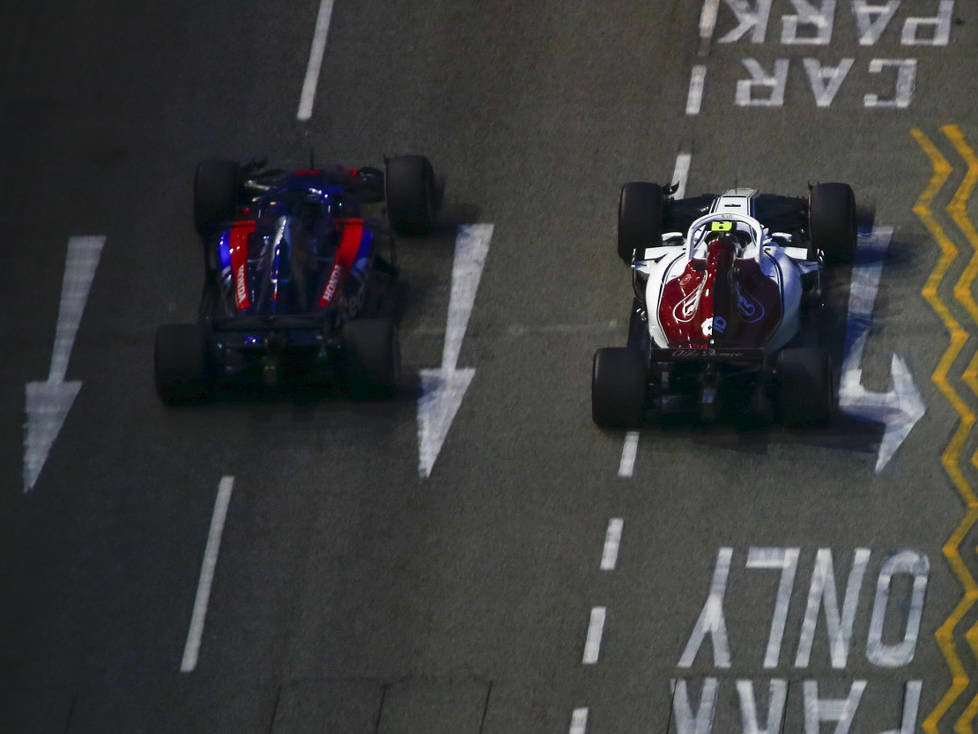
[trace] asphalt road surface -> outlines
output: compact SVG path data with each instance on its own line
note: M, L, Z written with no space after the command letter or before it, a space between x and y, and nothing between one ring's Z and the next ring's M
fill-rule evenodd
M6 6L0 60L4 309L0 310L0 549L0 730L14 732L443 732L454 734L537 732L971 732L978 707L975 415L978 405L974 280L978 115L978 8L971 2L717 2L711 0L475 2L185 2L64 1ZM883 426L848 414L816 431L652 424L635 436L597 430L590 419L589 374L594 349L624 342L631 286L614 247L617 188L629 179L669 182L677 174L691 194L741 186L802 196L811 181L851 182L868 226L894 228L856 381L896 416L891 355L902 357L927 410L880 472L875 472ZM385 154L425 153L446 181L439 231L401 246L408 305L401 329L406 378L399 399L384 404L285 392L170 410L157 401L151 374L155 326L194 318L201 276L190 206L192 170L199 159L264 157L283 166L305 166L314 147L316 161L377 165ZM418 372L440 366L458 226L492 223L492 238L457 365L476 370L429 478L418 473ZM105 237L65 372L51 363L70 238ZM26 384L82 384L34 484L25 492ZM319 18L325 49L307 121L298 112ZM841 359L851 271L832 274Z

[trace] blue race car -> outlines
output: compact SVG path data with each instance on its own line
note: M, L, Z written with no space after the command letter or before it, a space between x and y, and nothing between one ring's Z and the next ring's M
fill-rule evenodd
M204 161L197 166L194 187L194 219L204 248L205 279L197 324L168 324L157 329L155 345L155 381L158 394L166 404L208 399L221 382L277 385L283 381L318 382L340 378L358 397L383 397L395 394L401 366L394 305L397 276L394 233L405 236L423 234L433 226L438 198L432 166L424 156L401 156L385 160L385 170L366 168L319 167L291 172L264 169L264 162ZM390 228L381 220L365 218L364 206L384 203Z

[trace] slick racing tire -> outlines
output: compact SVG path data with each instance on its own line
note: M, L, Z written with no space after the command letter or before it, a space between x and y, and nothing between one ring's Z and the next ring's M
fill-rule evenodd
M434 172L430 162L426 157L418 155L406 155L388 159L386 163L386 191L388 218L393 229L401 236L422 235L431 229L435 220L436 208L436 197Z
M354 397L362 399L391 397L396 393L400 374L400 351L397 330L392 320L383 318L352 320L343 326L342 335L346 356L344 368L346 382Z
M206 331L199 324L171 324L159 327L156 332L154 358L156 391L166 405L207 400L213 392L213 379L208 364Z
M639 427L642 421L646 399L647 377L644 359L638 351L627 347L611 347L597 350L594 356L592 374L592 420L599 426L605 428L633 429Z
M847 264L852 262L855 256L857 245L857 231L855 197L851 187L844 183L825 183L813 186L810 193L809 210L810 251L809 259L816 259L818 250L823 251L827 264Z
M236 211L240 181L239 165L235 161L219 160L210 160L199 163L196 169L194 184L194 218L196 230L200 236L205 237L217 231L221 224L232 220Z
M785 425L794 426L827 423L831 418L835 404L834 382L830 356L825 350L817 348L788 348L779 353L776 368L781 416Z
M661 246L664 198L663 188L657 184L642 182L630 182L622 186L620 193L618 219L618 255L628 265L635 259L643 259L645 248Z

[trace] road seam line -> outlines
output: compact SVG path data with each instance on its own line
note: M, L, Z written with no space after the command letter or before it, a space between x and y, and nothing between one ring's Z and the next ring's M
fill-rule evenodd
M234 476L224 476L220 481L209 530L191 620L180 669L184 673L192 672L196 668L209 599L228 507L234 482Z

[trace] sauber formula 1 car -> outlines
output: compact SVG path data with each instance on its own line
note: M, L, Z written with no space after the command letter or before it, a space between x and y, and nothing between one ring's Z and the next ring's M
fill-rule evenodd
M161 400L172 403L207 398L220 381L273 385L282 380L318 381L339 378L359 396L390 396L396 389L401 361L392 305L397 275L393 235L383 221L364 219L363 205L385 203L390 226L399 236L425 233L434 221L437 195L431 163L421 155L387 158L385 170L330 167L296 171L264 170L264 162L244 164L220 160L202 162L197 168L194 186L194 218L204 249L205 278L198 323L164 325L157 330L155 348L155 382Z
M835 391L834 373L829 351L818 343L817 317L822 304L822 270L827 265L852 262L856 249L856 216L853 190L842 182L812 185L807 199L759 193L751 189L733 189L721 194L671 200L675 189L639 182L623 185L619 201L618 256L631 266L634 295L627 346L599 349L594 356L592 376L592 417L602 427L629 428L640 426L648 409L661 413L698 411L703 420L712 421L719 415L779 417L788 425L826 422L833 412Z

